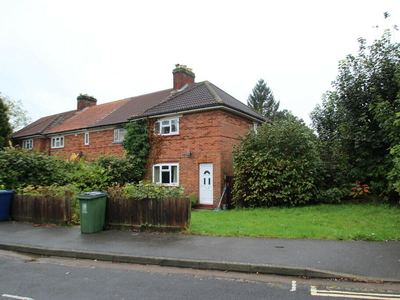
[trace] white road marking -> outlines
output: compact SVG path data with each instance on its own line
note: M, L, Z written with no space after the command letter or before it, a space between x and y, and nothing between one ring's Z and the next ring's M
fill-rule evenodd
M23 297L15 295L3 294L2 297L10 299L23 300L34 300L33 298L25 297Z
M289 291L296 291L297 285L296 281L292 281L292 289Z
M364 299L383 300L387 300L400 299L400 295L392 294L367 293L357 292L340 291L318 290L315 286L311 286L311 295L314 296L323 296L330 297L343 298Z

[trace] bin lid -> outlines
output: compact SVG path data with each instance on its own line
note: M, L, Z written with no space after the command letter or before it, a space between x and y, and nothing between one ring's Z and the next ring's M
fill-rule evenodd
M15 193L15 191L9 190L0 190L0 194L10 194Z
M108 195L109 194L105 192L101 192L96 191L92 192L86 192L78 195L77 198L80 199L89 200L105 196L106 195Z
M79 195L80 196L95 196L107 194L106 192L101 192L96 191L92 192L86 192Z

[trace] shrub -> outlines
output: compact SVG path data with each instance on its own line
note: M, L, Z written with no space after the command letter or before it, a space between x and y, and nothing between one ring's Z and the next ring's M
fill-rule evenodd
M10 190L31 185L35 186L40 185L50 185L57 184L62 185L67 182L65 176L64 169L65 163L62 161L50 156L46 155L41 152L24 149L19 149L12 147L8 147L1 151L0 152L0 173L0 183Z
M280 205L293 206L303 205L313 201L317 197L318 191L317 171L321 163L318 155L316 138L311 129L299 122L288 120L279 120L273 125L266 123L257 132L251 131L241 138L242 142L235 148L234 153L235 183L233 189L233 205L245 207L276 206Z
M131 156L127 156L125 152L121 157L113 155L106 155L99 157L95 164L99 166L104 169L107 176L107 180L109 181L108 185L111 185L113 183L118 183L123 185L129 182L137 182L136 165L133 158Z
M67 185L63 186L53 185L48 186L42 185L44 186L38 186L28 185L28 186L21 188L21 187L16 190L16 193L21 195L40 196L52 196L54 197L61 196L75 197L82 192L79 190L76 186L72 185Z
M94 163L90 164L83 159L79 161L67 161L66 166L67 173L66 171L67 182L73 185L77 188L83 191L88 191L103 190L107 186L111 184L111 177L108 175L107 170L100 165Z
M116 185L107 188L107 193L108 191L110 197L119 197L140 199L151 198L179 197L184 197L184 188L180 186L167 186L160 184L153 183L149 181L141 181L137 184L129 183L124 186Z
M189 195L190 203L191 203L191 207L193 208L198 205L199 201L198 197L193 193Z

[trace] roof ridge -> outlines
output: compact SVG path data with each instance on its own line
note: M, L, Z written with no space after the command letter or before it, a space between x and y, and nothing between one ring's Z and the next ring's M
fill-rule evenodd
M91 126L93 126L98 123L105 118L114 112L118 109L125 105L125 104L131 100L132 100L133 97L129 98L127 98L119 100L108 102L100 105L102 105L114 103L119 101L123 102L121 104L116 106L113 110L111 110L106 114L104 115L100 118L91 124Z
M239 105L242 107L240 109L239 107L235 108L232 104L232 103L227 102L223 102L226 106L241 110L242 111L244 112L243 109L248 109L252 112L265 119L265 117L264 117L254 110L247 105L243 102L236 98L230 94L223 90L219 87L211 83L210 84L212 87L214 92L217 93L215 90L216 89L220 92L225 94L231 98L233 100Z
M42 132L44 133L61 124L69 118L66 118L66 114L69 113L70 113L74 111L67 111L69 112L64 112L57 115L55 115L55 119L51 122L41 131L39 132L42 133Z
M220 103L224 103L224 102L219 96L211 85L212 84L208 81L204 81L204 83L209 92L211 93L216 101L216 102Z

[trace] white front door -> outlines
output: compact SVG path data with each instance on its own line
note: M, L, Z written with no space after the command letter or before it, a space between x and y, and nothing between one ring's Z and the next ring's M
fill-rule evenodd
M201 163L199 168L200 174L199 178L200 182L199 183L200 188L199 203L201 204L212 205L213 203L213 164L211 163Z

